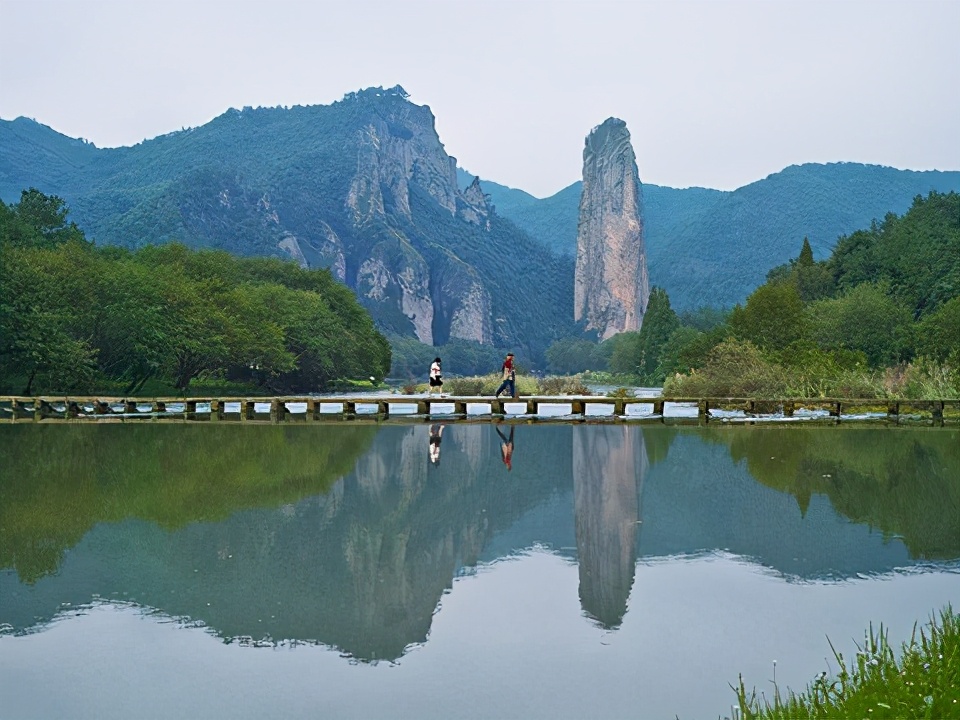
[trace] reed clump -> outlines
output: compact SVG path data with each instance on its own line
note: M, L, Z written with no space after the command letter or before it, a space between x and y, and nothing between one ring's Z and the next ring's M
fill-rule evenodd
M903 643L899 654L894 651L882 626L876 633L871 626L853 658L847 658L830 645L839 670L832 678L823 672L798 695L788 690L784 696L775 685L772 700L754 690L747 692L742 676L735 688L739 707L732 709L733 720L769 720L785 718L880 718L884 719L929 718L933 719L960 718L960 616L948 606L918 631L916 625L909 641Z
M538 382L538 394L545 395L592 395L592 391L584 384L580 375L575 375L571 376L552 376L541 378Z

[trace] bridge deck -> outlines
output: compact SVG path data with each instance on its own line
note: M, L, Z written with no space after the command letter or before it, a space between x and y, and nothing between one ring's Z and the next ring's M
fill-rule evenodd
M706 421L721 418L781 417L791 418L802 412L818 411L838 420L846 413L879 412L894 420L904 415L925 417L943 424L945 414L952 419L960 419L960 400L947 399L905 400L843 398L818 399L783 398L769 399L725 397L698 398L684 397L524 396L513 398L497 398L486 396L363 395L228 398L208 396L204 397L129 398L106 396L0 396L0 420L52 421L98 419L132 420L157 419L248 421L268 421L407 417L443 417L451 421L510 418L582 420L607 418L624 421L662 420L670 415Z

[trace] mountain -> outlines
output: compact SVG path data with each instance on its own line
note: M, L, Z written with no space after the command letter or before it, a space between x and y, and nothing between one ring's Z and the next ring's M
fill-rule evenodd
M11 204L29 186L66 200L73 220L97 243L135 247L177 239L192 247L221 248L237 254L287 257L309 267L325 267L355 292L383 331L437 345L459 339L517 351L522 360L535 363L552 340L579 334L573 319L575 260L581 182L544 199L468 175L445 150L437 135L430 107L412 104L400 86L362 90L328 106L232 109L203 126L167 134L129 147L106 149L61 134L31 119L0 120L0 199ZM762 283L768 270L796 256L806 236L817 258L825 258L839 237L867 227L890 212L905 213L916 195L960 189L960 172L918 172L848 163L796 165L734 191L643 185L644 240L650 284L666 288L674 308L733 305Z
M455 339L515 349L534 362L554 339L574 333L572 314L573 260L553 253L489 208L478 183L461 190L456 183L456 163L440 142L429 107L412 104L400 86L391 89L373 88L350 94L328 106L230 110L202 127L174 132L127 148L105 149L66 137L31 120L0 121L0 199L14 203L28 186L65 199L73 219L96 243L132 247L177 240L191 247L224 249L237 254L289 257L308 267L324 267L354 291L384 331L439 346Z
M644 238L651 284L666 288L674 308L689 309L703 305L730 306L741 301L764 280L768 270L798 255L804 237L808 237L816 259L826 259L839 237L866 228L889 213L904 214L916 196L937 192L960 191L960 171L913 171L853 163L795 165L731 192L700 188L678 189L643 183ZM572 256L576 253L578 207L582 185L579 181L543 200L487 180L480 181L492 207L552 250Z

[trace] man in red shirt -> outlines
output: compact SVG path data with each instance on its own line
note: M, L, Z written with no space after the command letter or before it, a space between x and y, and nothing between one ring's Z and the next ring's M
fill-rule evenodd
M511 397L516 397L515 377L514 354L510 351L506 356L501 368L503 381L496 392L496 397L499 398L501 392L508 388Z

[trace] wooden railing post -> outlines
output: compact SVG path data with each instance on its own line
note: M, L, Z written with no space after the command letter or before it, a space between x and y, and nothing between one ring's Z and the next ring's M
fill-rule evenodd
M944 402L940 400L932 402L932 419L935 424L944 424Z
M900 403L898 401L888 402L887 413L888 418L893 418L897 422L899 422L900 407Z

